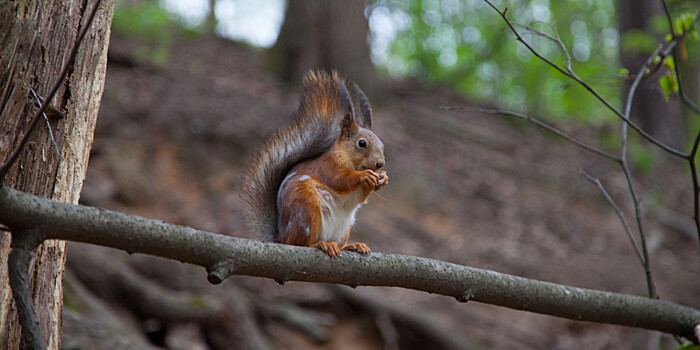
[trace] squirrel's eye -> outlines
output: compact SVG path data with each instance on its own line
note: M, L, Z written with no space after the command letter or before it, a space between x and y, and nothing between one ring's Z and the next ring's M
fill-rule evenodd
M362 148L366 148L366 141L364 140L359 140L358 145L358 146Z

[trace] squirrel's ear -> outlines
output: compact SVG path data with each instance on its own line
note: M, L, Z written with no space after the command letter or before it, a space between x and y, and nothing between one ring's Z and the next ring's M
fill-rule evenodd
M353 82L354 88L360 103L360 114L357 119L357 123L361 126L367 129L372 129L373 117L373 112L367 97L357 84Z
M352 99L350 94L346 87L341 78L337 78L337 82L339 94L341 105L341 110L345 113L350 113L351 116L354 116L354 109Z
M343 117L341 124L341 138L349 139L355 136L359 131L359 127L354 118L351 112L346 112Z

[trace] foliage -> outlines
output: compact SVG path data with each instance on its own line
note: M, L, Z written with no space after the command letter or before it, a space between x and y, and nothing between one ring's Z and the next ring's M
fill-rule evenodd
M370 24L373 34L373 60L391 76L413 77L450 86L472 98L491 101L509 110L524 111L551 118L555 116L572 116L591 122L598 123L615 120L613 116L586 91L530 54L522 44L516 41L496 12L489 8L483 0L379 0L372 5ZM571 55L573 70L617 107L621 106L621 89L625 80L637 67L620 67L619 58L620 44L624 50L651 53L659 43L655 34L668 33L668 24L662 14L653 20L649 31L629 31L620 39L614 0L563 1L535 0L499 0L492 2L501 9L506 9L510 20L520 24L517 28L526 40L547 58L560 65L566 65L566 56L556 42L533 32L528 27L557 38L557 33ZM673 74L666 74L660 84L669 95L678 89ZM677 27L687 26L693 20L686 13L685 17L678 16ZM686 1L671 1L675 8L681 8Z
M696 42L698 41L698 31L696 27L693 31L692 25L698 15L690 11L684 11L673 21L673 34L667 34L666 39L667 41L671 41L674 36L678 36L684 32L690 30L689 34L683 40L679 46L680 56L684 61L688 61L688 48L686 44L687 41ZM666 69L666 74L659 79L659 84L662 90L663 90L664 98L668 101L670 95L675 94L679 92L679 83L674 71L675 67L675 62L673 57L667 57L664 61L664 66ZM656 60L661 60L661 58L657 56Z
M179 20L160 5L158 1L140 1L135 3L121 2L116 2L112 28L115 32L128 37L137 37L142 41L142 45L138 46L135 52L137 59L148 61L156 65L162 65L167 62L169 55L169 49L173 42L173 34L192 34L194 30L187 30Z
M685 344L679 345L678 349L681 350L700 350L700 345L696 345L691 343L687 343Z

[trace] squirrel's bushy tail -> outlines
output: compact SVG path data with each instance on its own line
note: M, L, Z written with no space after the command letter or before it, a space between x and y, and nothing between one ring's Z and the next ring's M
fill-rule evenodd
M303 78L299 110L290 124L282 127L267 139L263 145L249 160L243 179L243 198L247 206L246 215L249 229L262 234L264 240L273 240L277 232L277 195L280 184L294 165L304 160L320 155L329 149L340 134L340 121L347 107L352 114L352 104L348 91L336 72L331 73L308 71Z

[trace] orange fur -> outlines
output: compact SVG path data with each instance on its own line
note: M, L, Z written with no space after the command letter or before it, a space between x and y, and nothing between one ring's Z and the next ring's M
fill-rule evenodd
M356 104L345 84L336 72L329 74L322 72L308 71L303 80L299 109L295 117L290 124L279 129L265 142L258 153L250 160L244 183L244 198L248 206L247 217L250 228L280 243L320 248L331 256L337 256L341 249L368 254L370 249L363 243L346 245L357 208L367 200L370 194L386 185L389 179L384 171L378 171L384 164L383 145L372 129L372 111L366 96L355 84ZM360 106L357 114L355 106Z
M279 241L283 243L308 246L320 248L332 257L337 256L340 250L350 250L369 255L371 249L365 244L361 243L346 245L350 231L348 226L344 236L336 241L321 240L324 214L328 217L332 211L323 199L324 193L338 201L343 201L342 196L350 196L357 191L356 206L366 202L370 194L386 185L388 179L386 172L375 170L384 165L383 146L373 131L359 127L351 116L346 116L343 121L340 135L328 151L317 157L297 164L289 171L289 175L280 189L278 200L279 218ZM365 147L358 146L359 139L365 141ZM326 232L326 236L334 236L332 232ZM354 219L355 206L351 211Z

